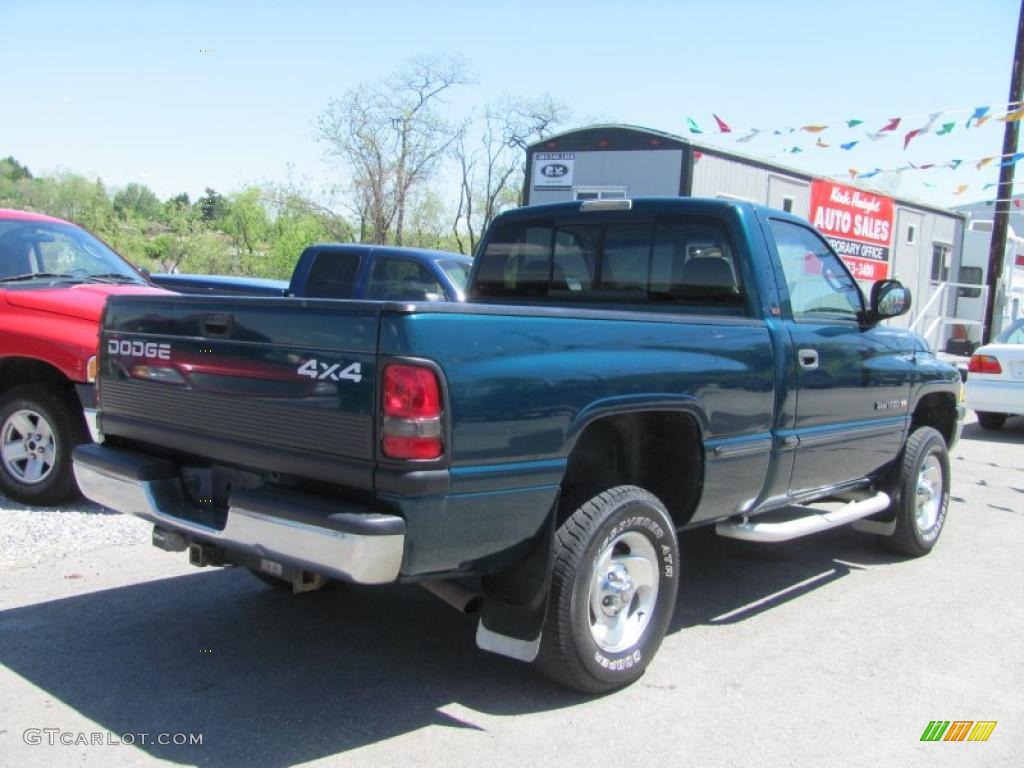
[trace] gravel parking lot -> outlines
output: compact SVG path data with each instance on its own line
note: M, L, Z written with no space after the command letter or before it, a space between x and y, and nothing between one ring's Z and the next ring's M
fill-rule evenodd
M198 570L148 545L149 526L84 503L55 509L28 509L0 499L0 765L138 765L156 762L205 766L324 764L363 765L462 765L619 764L729 766L892 765L1024 766L1024 602L1024 418L1017 418L996 434L970 423L953 458L952 504L943 540L930 557L909 561L887 554L868 536L846 529L770 547L719 540L706 530L689 533L682 539L684 581L671 630L655 663L638 685L595 700L553 688L524 665L475 650L474 625L419 588L332 589L296 598L268 589L240 569ZM999 724L985 743L920 743L926 724L934 720L996 720ZM71 734L71 744L26 743L45 727ZM159 734L202 734L202 745L157 744ZM132 737L135 745L88 743L93 737Z

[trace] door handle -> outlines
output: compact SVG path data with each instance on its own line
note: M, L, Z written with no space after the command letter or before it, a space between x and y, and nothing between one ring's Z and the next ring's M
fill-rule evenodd
M207 314L201 319L200 328L201 332L204 336L211 337L222 337L230 334L233 326L233 317L229 314L218 314Z
M819 359L817 350L811 349L799 349L798 354L799 362L801 367L807 370L815 370L818 369Z

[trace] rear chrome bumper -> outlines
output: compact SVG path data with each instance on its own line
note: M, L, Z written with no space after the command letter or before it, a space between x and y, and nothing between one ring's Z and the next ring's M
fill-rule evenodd
M364 511L355 506L292 491L267 489L232 493L223 529L199 522L209 512L198 508L186 498L175 465L159 459L97 445L82 445L74 450L74 469L79 488L86 497L113 510L143 518L164 529L175 531L195 540L214 544L229 552L236 551L356 583L379 584L396 581L401 569L405 540L405 522L401 517Z

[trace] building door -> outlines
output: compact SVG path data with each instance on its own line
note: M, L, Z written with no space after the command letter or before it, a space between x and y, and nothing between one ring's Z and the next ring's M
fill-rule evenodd
M896 218L896 230L893 236L893 260L889 276L898 279L911 290L913 297L910 322L918 317L918 312L924 308L931 294L930 280L931 270L931 250L926 255L921 245L923 217L920 213L897 207ZM938 306L934 305L931 311L938 311Z

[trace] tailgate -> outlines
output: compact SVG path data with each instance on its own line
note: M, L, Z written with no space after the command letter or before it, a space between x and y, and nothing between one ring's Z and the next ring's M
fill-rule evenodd
M172 297L116 297L108 303L102 327L99 378L100 428L104 435L141 441L150 445L245 468L277 472L367 489L371 487L373 459L377 337L380 321L380 304L354 301L313 301L291 298Z

